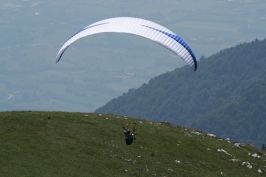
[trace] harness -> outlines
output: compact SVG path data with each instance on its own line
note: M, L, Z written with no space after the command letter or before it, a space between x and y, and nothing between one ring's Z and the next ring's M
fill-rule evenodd
M124 140L126 140L126 144L129 145L131 145L133 141L133 137L130 133L130 135L126 135L126 139Z

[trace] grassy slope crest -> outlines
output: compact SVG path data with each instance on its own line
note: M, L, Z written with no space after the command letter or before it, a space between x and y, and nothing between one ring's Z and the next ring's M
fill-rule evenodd
M0 112L0 137L1 143L0 154L1 176L123 176L127 175L136 176L215 176L264 176L266 159L263 151L257 149L248 144L233 142L202 132L184 127L176 126L166 123L153 122L145 120L123 117L111 114L104 114L53 112ZM132 128L136 125L137 135L137 139L131 146L127 146L124 141L122 130L123 124L128 128ZM255 154L261 158L254 158Z

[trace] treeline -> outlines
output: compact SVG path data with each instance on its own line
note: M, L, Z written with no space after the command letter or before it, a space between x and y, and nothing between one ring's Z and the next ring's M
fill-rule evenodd
M208 131L237 140L246 141L257 145L265 140L266 137L261 135L262 128L257 128L257 126L266 127L265 115L266 109L266 91L265 79L266 73L266 40L257 40L239 45L228 49L225 49L207 58L201 57L197 71L193 72L186 66L164 74L150 80L148 84L143 84L139 89L132 89L125 93L121 96L112 100L102 107L96 110L97 113L111 113L158 121L167 121L175 124L197 128L204 131Z

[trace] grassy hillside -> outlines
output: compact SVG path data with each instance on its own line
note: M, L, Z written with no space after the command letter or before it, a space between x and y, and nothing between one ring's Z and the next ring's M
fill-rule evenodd
M127 175L134 176L213 176L264 176L264 173L259 173L258 170L265 171L265 162L266 158L263 152L247 144L240 144L208 135L205 133L183 127L176 126L166 123L160 123L111 115L104 115L81 113L51 112L0 112L0 164L1 168L0 172L0 176L102 176L123 176ZM122 130L123 124L128 128L132 128L136 124L137 135L137 139L131 146L127 146L124 141ZM255 154L261 155L261 160L251 156Z

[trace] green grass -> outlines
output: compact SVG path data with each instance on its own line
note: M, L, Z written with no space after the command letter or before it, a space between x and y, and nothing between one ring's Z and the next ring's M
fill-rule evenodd
M221 176L221 172L227 176L265 176L262 174L258 173L258 169L264 169L266 165L263 152L249 145L245 144L239 148L234 146L234 143L229 143L222 139L209 136L205 133L194 130L172 125L167 123L159 123L113 115L102 115L87 113L45 112L0 112L0 176L102 176L150 176L154 175L159 176ZM124 141L124 136L121 129L124 124L128 128L132 128L136 124L137 135L137 139L131 146L127 146ZM263 155L261 159L256 159L247 153ZM241 164L248 161L252 165L251 169ZM231 156L223 152L218 152L217 149L223 149L233 156ZM239 159L239 162L231 162L230 159Z

